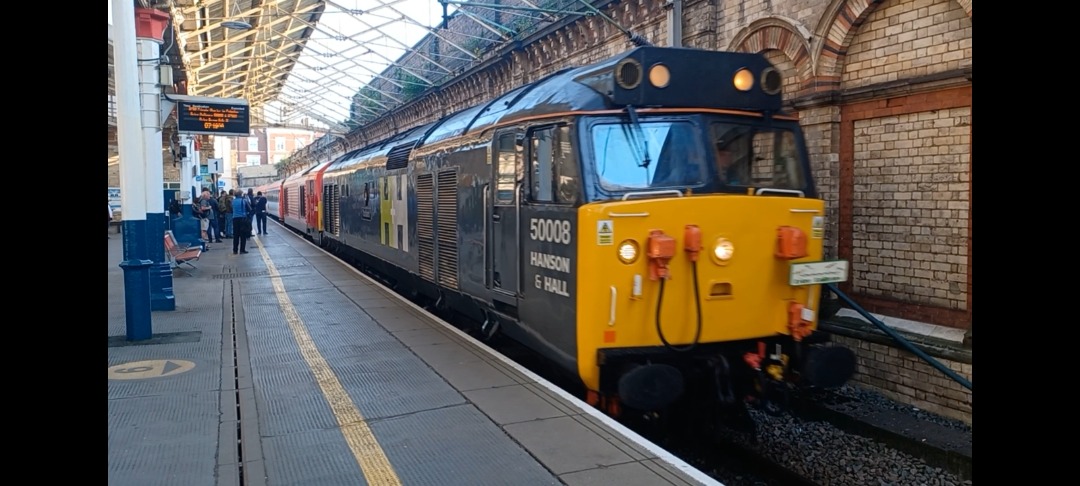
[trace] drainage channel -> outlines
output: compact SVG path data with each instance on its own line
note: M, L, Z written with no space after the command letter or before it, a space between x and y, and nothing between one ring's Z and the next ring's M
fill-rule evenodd
M230 335L232 342L232 357L236 422L236 443L237 465L240 485L246 485L244 465L243 428L243 413L241 407L241 398L240 391L242 387L240 383L240 365L237 352L238 346L236 327L237 321L235 295L235 281L228 281L228 294L230 302Z
M260 437L258 427L244 314L241 296L242 283L235 279L243 275L232 269L228 269L222 275L224 282L223 348L222 359L222 428L229 427L228 421L234 421L233 430L222 430L220 449L218 486L257 486L266 484L265 471L262 461Z

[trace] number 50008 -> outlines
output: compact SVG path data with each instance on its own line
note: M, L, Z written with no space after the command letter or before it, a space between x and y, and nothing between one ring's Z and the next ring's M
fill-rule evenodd
M555 220L539 218L532 218L530 221L530 238L537 241L551 242L562 244L568 244L572 242L571 222L566 220Z

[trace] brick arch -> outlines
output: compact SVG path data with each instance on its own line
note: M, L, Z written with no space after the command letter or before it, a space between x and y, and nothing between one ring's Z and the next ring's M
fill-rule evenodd
M884 0L832 0L821 18L821 22L815 32L813 45L810 51L816 55L814 70L817 74L817 84L820 90L834 89L839 87L845 56L852 40L859 28L866 19ZM966 14L971 18L973 0L952 0L962 7Z
M777 50L783 52L795 65L796 75L800 85L804 90L813 79L813 62L810 54L809 33L792 21L778 17L769 17L755 21L737 33L730 45L729 50L743 52L759 53L768 50Z

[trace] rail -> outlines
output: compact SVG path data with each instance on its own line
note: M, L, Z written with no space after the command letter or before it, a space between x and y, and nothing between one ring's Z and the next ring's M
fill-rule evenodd
M967 380L960 376L937 360L930 356L877 319L871 314L856 303L849 297L838 289L832 284L825 284L824 287L834 294L850 307L867 320L872 323L888 335L907 349L943 373L969 390L972 390L972 384Z

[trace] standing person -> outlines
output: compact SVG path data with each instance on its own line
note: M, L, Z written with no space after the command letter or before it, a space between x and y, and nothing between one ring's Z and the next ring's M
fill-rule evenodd
M204 210L204 216L208 222L208 227L207 232L209 237L208 241L212 240L217 243L221 243L221 233L219 225L219 211L218 204L209 189L204 188L201 205Z
M242 192L238 188L237 193L232 202L233 249L233 254L246 254L246 244L251 232L248 215L251 211L250 205Z
M228 224L232 221L227 221L228 217L225 211L222 210L222 205L221 201L226 197L226 191L222 189L216 199L217 203L217 211L219 238L223 238L232 237L226 231ZM229 208L231 211L231 206Z
M211 217L213 216L212 207L214 203L212 196L208 188L203 188L198 204L198 214L200 219L201 237L207 244L214 240L214 235L211 231Z
M219 207L219 211L223 216L224 223L223 227L226 237L231 238L234 236L233 227L233 219L232 215L233 207L233 200L232 191L223 191L218 199Z
M256 195L254 208L257 224L257 234L266 235L266 222L267 215L266 211L267 203L267 199L260 190Z

